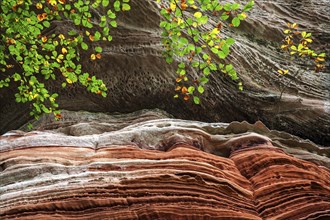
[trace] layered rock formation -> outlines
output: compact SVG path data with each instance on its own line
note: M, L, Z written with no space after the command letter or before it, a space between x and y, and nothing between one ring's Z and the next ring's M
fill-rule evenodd
M227 122L248 120L251 124L258 120L263 121L268 127L289 132L325 145L329 145L330 141L329 87L330 83L329 72L329 66L321 73L315 73L308 71L295 78L289 75L282 80L278 80L277 68L285 68L291 70L290 74L298 69L306 69L305 64L297 63L289 64L286 58L278 49L282 35L281 30L286 27L286 22L296 22L313 33L316 38L315 46L329 54L330 30L329 1L325 0L294 1L296 0L255 1L255 6L247 20L243 22L238 30L226 29L223 34L237 39L232 55L231 60L244 83L245 90L241 93L236 89L236 84L220 73L214 73L202 98L202 104L198 106L178 100L173 98L176 78L175 65L168 65L161 56L160 31L158 26L160 19L157 6L152 0L131 0L132 11L119 15L119 27L111 32L114 40L109 45L103 45L104 49L102 55L104 62L96 63L84 58L84 68L104 80L109 89L109 96L105 99L87 93L84 88L77 86L71 86L65 90L61 90L60 81L49 84L50 91L60 93L60 101L61 108L71 110L81 110L105 112L131 112L142 109L159 108L165 110L178 118L207 121L218 121ZM23 106L14 102L15 88L0 91L0 129L1 133L17 128L29 120L27 105ZM291 81L280 102L278 99L280 92L279 88ZM55 29L64 32L71 27L59 24Z
M159 111L144 111L127 115L112 115L70 112L64 111L65 120L54 122L46 117L33 124L37 130L32 132L12 131L0 137L0 219L7 219L150 219L326 219L330 217L330 149L319 147L310 142L288 134L269 130L260 122L253 125L246 123L206 123L168 118L166 113Z

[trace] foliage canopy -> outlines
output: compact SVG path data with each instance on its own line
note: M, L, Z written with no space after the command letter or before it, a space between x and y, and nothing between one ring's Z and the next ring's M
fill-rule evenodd
M111 29L117 27L117 13L131 10L130 0L15 0L2 0L0 4L0 72L0 88L7 87L12 83L16 83L18 91L15 95L17 102L31 102L32 110L29 114L37 118L43 113L54 113L56 118L61 118L56 99L59 94L50 92L43 83L48 80L62 80L62 87L75 83L79 83L86 87L88 91L106 97L107 87L102 81L84 70L81 61L81 54L88 53L91 60L96 61L102 59L102 49L99 45L98 41L112 41ZM243 5L236 3L221 3L217 0L154 0L159 6L162 18L160 26L163 30L162 36L163 54L168 63L179 60L177 71L178 75L175 98L181 97L185 100L193 100L196 104L200 103L199 94L204 93L204 85L209 81L208 76L214 71L220 71L230 76L233 80L238 81L238 76L232 65L225 60L230 53L230 49L235 41L231 38L225 38L220 35L224 25L231 27L238 27L247 16L247 12L253 7L255 1L250 1ZM58 33L53 31L54 25L58 22L70 23L74 27L67 33ZM188 72L193 72L198 78L192 78ZM211 19L216 20L218 24L212 25ZM242 83L238 82L239 89L242 89ZM105 14L99 14L102 10Z

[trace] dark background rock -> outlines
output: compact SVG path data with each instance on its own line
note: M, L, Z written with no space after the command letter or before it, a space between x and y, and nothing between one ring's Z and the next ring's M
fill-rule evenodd
M278 50L282 36L281 30L285 28L286 22L297 22L305 29L310 31L316 39L315 46L329 55L330 29L329 1L284 1L280 0L272 1L257 1L255 6L246 22L237 30L224 30L224 35L234 37L237 41L230 59L244 83L244 92L239 92L235 83L220 73L213 74L203 96L201 105L196 105L173 98L176 74L176 65L168 65L161 55L160 35L161 31L158 27L159 17L157 6L151 1L132 0L132 11L119 15L119 27L111 32L113 36L113 42L103 45L104 49L102 62L90 62L86 56L83 61L84 68L104 81L108 87L108 97L104 99L89 93L82 87L74 85L64 90L60 88L60 81L49 83L50 91L60 93L59 101L61 109L74 110L83 110L95 112L132 112L137 110L159 108L178 118L217 122L246 121L253 123L259 119L271 129L283 130L324 145L330 145L330 78L329 61L325 70L320 73L307 72L294 79L280 101L276 101L279 96L279 82L276 72L278 68L286 68L294 71L299 68L305 68L300 64L287 64L287 58ZM15 103L14 98L15 88L1 89L0 98L0 132L3 133L9 130L18 128L29 120L29 106ZM57 28L62 31L67 31L70 27L58 24ZM283 83L291 81L289 75Z

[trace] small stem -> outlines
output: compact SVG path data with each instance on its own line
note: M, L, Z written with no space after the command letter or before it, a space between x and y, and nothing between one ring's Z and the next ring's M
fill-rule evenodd
M283 94L286 88L289 86L293 79L297 78L295 77L297 76L301 73L299 69L296 71L296 72L287 84L284 85L280 92L280 95L279 100L281 100Z

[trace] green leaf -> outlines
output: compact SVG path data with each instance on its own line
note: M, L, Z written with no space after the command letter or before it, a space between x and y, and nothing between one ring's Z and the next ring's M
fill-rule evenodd
M88 45L84 42L83 43L82 41L81 46L83 50L88 50Z
M196 96L195 95L193 99L195 104L200 104L200 100L199 97Z
M188 92L189 94L193 94L194 90L195 92L195 87L194 86L190 86L189 88L188 86Z
M211 50L213 53L218 54L219 50L216 48L212 47Z
M74 30L71 30L67 33L71 36L76 35L78 33Z
M131 9L130 5L129 5L125 3L123 3L122 8L123 11L129 11Z
M110 19L115 19L116 18L116 14L114 13L110 10L109 11L108 9L107 14Z
M223 7L224 10L226 11L230 11L231 9L231 4L230 3L226 3Z
M167 57L166 60L166 62L170 64L171 62L172 64L173 60L171 57Z
M225 59L226 58L226 54L222 51L218 51L220 52L216 55L218 55L220 59Z
M181 76L186 74L186 72L183 68L180 72L180 74Z
M183 44L188 44L189 43L188 39L184 38L180 38L180 40L179 41Z
M96 31L94 35L94 40L96 41L100 40L101 36L101 33L97 31Z
M200 83L205 84L209 81L209 79L205 77L201 77L200 79Z
M42 106L41 105L43 112L48 113L52 112L48 109L48 108L43 105Z
M232 23L234 27L238 27L240 24L240 19L236 17L234 19L233 17Z
M121 5L120 1L116 0L114 3L114 7L115 11L120 11L120 3Z
M236 10L240 8L240 4L237 3L233 3L231 6L231 10Z
M254 1L250 1L244 6L243 11L244 12L251 10L254 4Z
M206 24L208 21L208 17L206 16L202 16L202 17L197 19L197 21L201 24Z
M204 90L205 91L203 86L199 85L201 86L198 86L198 92L202 94L203 92L204 94Z
M208 76L210 73L210 69L211 68L208 67L204 68L203 72L205 76Z
M233 68L232 64L228 64L227 66L226 64L226 71L228 72L232 70Z
M227 20L229 17L230 16L225 13L224 12L221 16L222 21L223 20Z
M107 7L109 4L109 0L102 0L102 5L103 7Z
M102 48L100 46L96 46L98 47L95 47L95 52L100 53L102 52Z
M46 21L43 22L44 27L48 28L49 26L50 28L50 22Z
M235 43L235 40L232 38L227 38L226 43L227 44L230 46L231 45Z
M113 21L110 22L110 25L113 27L117 27L117 22L113 20Z

